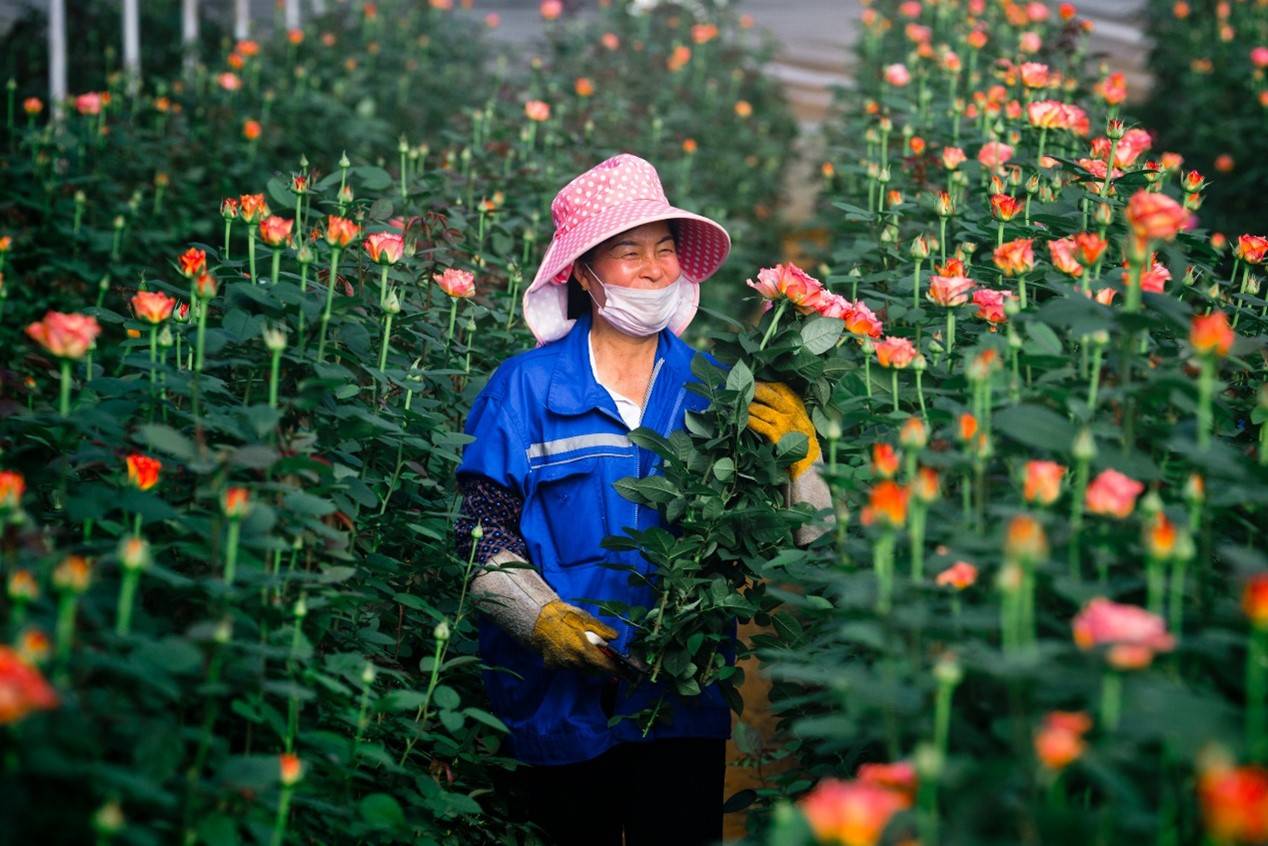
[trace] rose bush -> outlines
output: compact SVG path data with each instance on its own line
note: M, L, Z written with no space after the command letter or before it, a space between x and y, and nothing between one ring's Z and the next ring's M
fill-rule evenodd
M0 498L6 595L0 689L6 823L12 835L142 843L331 842L509 842L529 835L527 823L511 817L500 773L515 764L499 753L504 725L484 709L469 593L472 561L453 557L454 477L466 409L495 365L532 343L517 315L523 278L546 244L546 203L560 182L607 152L634 147L674 164L687 140L703 153L720 150L753 175L744 186L679 171L677 187L756 243L776 244L777 233L756 221L773 213L790 125L770 83L757 76L748 33L726 9L631 14L623 3L595 23L549 32L546 55L527 75L489 68L481 24L432 3L343 4L302 32L238 44L212 65L164 78L161 64L135 99L116 76L68 105L59 124L46 108L9 126L0 235L4 337L14 351L4 369ZM681 135L714 100L677 101L673 94L698 87L761 106L742 115L728 102L689 139ZM668 68L658 45L710 26L709 49ZM13 90L25 100L39 83L25 78ZM594 79L594 91L572 84L578 74Z
M925 843L1197 841L1255 842L1268 817L1254 790L1264 758L1264 648L1259 605L1268 468L1264 304L1258 288L1260 231L1211 238L1203 177L1125 118L1123 76L1086 63L1082 22L1072 4L964 2L864 4L857 91L844 96L830 139L823 220L834 234L818 268L832 290L875 309L887 337L849 352L826 396L811 388L819 434L832 446L838 531L809 550L784 550L754 565L773 629L758 644L776 679L772 702L786 732L767 745L796 763L750 798L774 804L761 838L770 843L875 843L912 836ZM881 762L907 766L912 782L877 786L868 769Z

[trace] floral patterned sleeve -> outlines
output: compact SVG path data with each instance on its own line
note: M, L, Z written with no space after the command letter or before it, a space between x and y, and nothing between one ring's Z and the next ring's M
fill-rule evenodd
M483 535L476 550L475 563L482 565L499 552L507 551L528 561L527 545L518 530L523 501L514 491L483 476L468 475L459 477L458 486L464 500L455 524L455 548L458 555L464 562L471 555L471 531L478 523L482 527Z

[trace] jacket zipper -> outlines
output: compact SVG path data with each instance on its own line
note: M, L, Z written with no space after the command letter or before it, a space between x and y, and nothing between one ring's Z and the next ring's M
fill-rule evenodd
M651 395L657 378L664 362L665 358L663 357L656 361L643 403L643 412L644 418L647 414ZM638 529L639 507L638 503L634 503L634 519L633 526ZM637 478L644 478L641 457L637 461ZM636 457L639 454L636 447Z

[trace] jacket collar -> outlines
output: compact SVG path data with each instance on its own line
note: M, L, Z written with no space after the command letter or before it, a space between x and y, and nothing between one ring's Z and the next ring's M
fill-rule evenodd
M598 408L608 410L615 414L615 405L608 391L596 381L589 362L589 337L593 318L589 311L576 320L566 336L558 342L562 347L552 374L546 405L550 410L561 414L576 415ZM686 346L668 328L658 334L655 362L668 357L665 366L680 370L678 345ZM690 356L687 356L689 374ZM662 380L668 374L661 374Z

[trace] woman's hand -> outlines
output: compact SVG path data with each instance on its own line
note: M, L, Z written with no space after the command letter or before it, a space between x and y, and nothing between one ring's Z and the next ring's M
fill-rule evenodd
M565 667L575 669L592 668L615 674L619 669L606 654L586 638L585 631L592 631L606 641L613 641L619 636L618 632L583 610L560 600L553 600L543 607L533 628L531 643L542 655L546 665L555 668Z
M807 455L790 467L790 479L795 480L807 471L822 455L813 424L810 420L802 400L784 383L758 381L755 386L755 397L749 408L748 428L764 436L776 445L785 434L799 432L807 436L808 442Z

